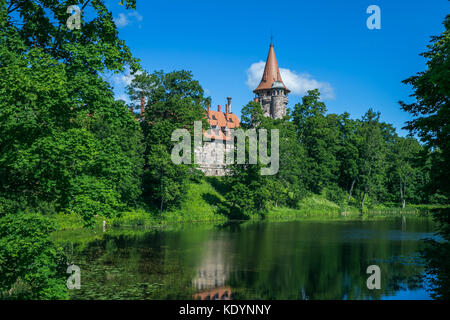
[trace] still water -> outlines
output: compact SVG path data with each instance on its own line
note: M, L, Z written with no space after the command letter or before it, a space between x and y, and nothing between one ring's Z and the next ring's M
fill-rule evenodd
M81 269L81 290L72 291L72 299L292 299L430 299L418 251L424 246L422 239L433 237L434 225L428 218L404 218L369 221L294 221L284 222L232 223L218 226L205 224L177 226L164 230L112 230L93 239L74 241L72 259ZM381 290L368 290L366 283L367 279L366 268L371 265L378 265L381 269Z

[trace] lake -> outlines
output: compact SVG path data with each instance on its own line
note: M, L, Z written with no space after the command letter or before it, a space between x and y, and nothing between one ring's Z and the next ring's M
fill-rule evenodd
M71 254L73 262L81 268L81 290L71 290L71 299L340 299L430 299L419 253L424 244L422 239L433 237L434 225L430 218L402 217L367 221L348 221L344 220L228 223L224 225L200 224L186 224L158 230L132 229L113 230L98 234L96 239L74 240ZM379 265L381 272L381 289L369 290L366 283L369 276L366 272L369 265Z

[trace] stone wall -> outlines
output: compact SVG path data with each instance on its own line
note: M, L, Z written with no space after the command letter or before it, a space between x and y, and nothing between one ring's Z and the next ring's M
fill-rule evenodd
M261 105L263 110L264 116L269 117L273 117L271 118L278 119L283 118L286 114L286 106L288 103L288 95L272 95L270 96L260 96L258 99Z
M277 119L283 118L286 114L286 106L288 102L288 96L280 95L278 96L272 96L272 100L271 113L272 118Z
M198 148L194 151L196 158L200 160L199 169L204 172L206 176L224 176L226 173L226 154L232 151L232 145L226 145L225 141L219 140L209 142L204 142L202 147Z

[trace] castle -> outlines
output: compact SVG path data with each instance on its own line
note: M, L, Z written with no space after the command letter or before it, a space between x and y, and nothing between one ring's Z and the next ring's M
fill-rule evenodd
M225 169L225 155L232 151L232 145L225 143L233 138L230 130L239 128L240 124L240 120L231 110L231 102L232 98L228 96L224 112L219 104L217 111L213 110L208 106L205 115L210 126L210 130L203 132L204 142L202 147L198 147L194 151L196 159L200 159L199 168L206 176L224 176L226 172ZM260 103L265 116L275 119L283 118L286 114L286 106L288 102L288 95L290 91L283 83L275 54L273 43L271 42L261 81L254 91L255 95L254 101ZM141 97L140 102L140 121L144 120L145 104L145 97ZM130 111L134 113L133 107L130 107Z
M239 118L231 112L231 98L227 98L228 102L225 106L225 112L223 112L219 104L217 111L211 110L209 105L206 113L207 119L210 126L211 130L204 132L204 142L203 147L195 150L195 154L201 161L199 168L208 176L221 176L225 175L225 154L231 152L231 145L226 143L232 138L230 129L234 129L239 128L240 124ZM286 106L288 102L288 95L290 91L283 83L275 54L273 43L271 42L262 78L258 87L254 90L255 96L254 101L260 103L265 116L277 119L284 117L286 114Z

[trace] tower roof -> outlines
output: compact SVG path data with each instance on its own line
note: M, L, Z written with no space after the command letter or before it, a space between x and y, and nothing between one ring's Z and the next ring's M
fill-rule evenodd
M256 89L252 92L256 93L261 90L265 90L272 89L275 82L276 87L280 87L280 83L289 94L290 91L284 84L282 80L277 61L274 49L273 43L271 42L267 58L263 75L260 83Z

